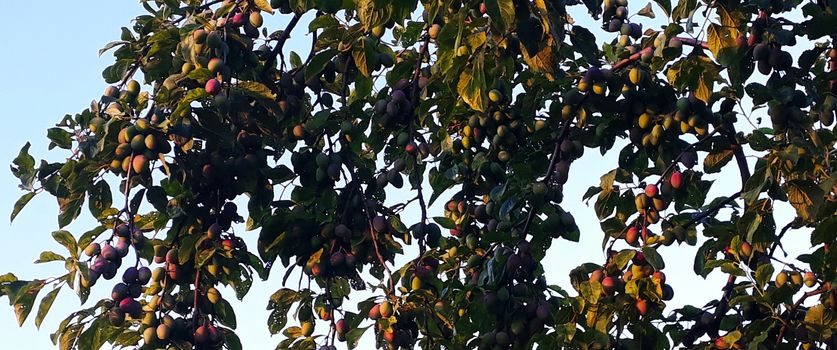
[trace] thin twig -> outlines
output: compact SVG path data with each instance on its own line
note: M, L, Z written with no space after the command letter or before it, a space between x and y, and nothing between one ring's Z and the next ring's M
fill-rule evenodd
M772 245L768 254L771 258L774 254L776 249L781 246L781 240L785 234L792 226L794 222L792 221L791 221L782 228L779 234L774 241ZM782 248L783 252L787 258L787 252L784 252L784 248Z
M280 36L277 40L277 43L271 51L266 60L264 66L261 76L266 80L268 71L275 66L276 62L277 56L281 54L285 43L289 37L291 32L299 21L302 15L301 13L294 13L294 15L289 22L286 27L282 32Z
M788 319L792 318L793 314L800 305L809 297L818 295L827 291L823 286L815 290L804 293L802 297L796 301L788 311ZM777 337L776 343L777 347L781 342L785 331L788 325L788 321L783 321L782 327L781 327Z

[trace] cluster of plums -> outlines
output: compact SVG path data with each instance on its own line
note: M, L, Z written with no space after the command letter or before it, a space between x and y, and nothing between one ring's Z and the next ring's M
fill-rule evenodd
M414 342L418 334L418 330L417 325L404 310L398 310L389 300L385 300L379 303L374 304L367 314L368 318L375 321L375 326L381 340L390 348L397 348L402 347L409 348ZM395 322L391 322L394 315Z
M158 158L160 154L166 154L172 150L171 146L166 139L165 134L156 129L149 119L139 118L132 124L121 129L117 137L119 143L114 152L114 156L110 166L111 171L120 174L129 174L144 175L149 173L149 163Z
M628 14L628 0L609 0L604 2L604 6L603 19L606 23L604 29L609 32L620 34L618 41L619 45L623 47L629 46L631 37L636 40L642 37L642 25L638 23L631 23Z
M100 277L109 280L115 277L118 269L122 264L123 258L127 256L132 246L136 249L141 249L146 242L146 238L141 231L125 223L121 223L114 228L111 240L101 243L92 242L85 249L85 254L94 259L88 270L86 278L82 280L82 284L89 286L95 285Z
M489 332L483 333L475 340L474 346L483 349L509 349L514 343L518 346L527 344L531 336L543 331L546 326L554 326L555 322L553 311L558 307L543 295L543 291L547 288L543 277L535 278L535 271L539 265L532 255L530 242L521 241L515 249L503 246L496 248L494 259L505 259L505 263L502 267L501 276L496 284L486 285L482 296L482 300L488 312L496 317L497 327Z
M392 87L390 94L378 100L374 105L373 109L375 118L380 126L388 129L407 125L412 121L415 111L411 99L414 87L408 80L402 79L395 83Z
M624 272L617 266L613 260L617 255L617 252L611 251L609 255L609 261L605 268L592 271L589 276L589 281L595 281L601 284L602 290L602 296L608 297L613 296L619 293L625 293L625 285L630 282L636 280L638 285L642 285L650 289L650 292L654 293L658 299L665 301L673 299L673 290L671 286L666 283L666 275L661 271L657 271L650 265L641 251L636 252L631 261L631 263ZM635 303L636 311L642 316L646 315L650 307L654 305L653 301L643 298L643 291L639 292L640 297L636 299ZM640 284L640 281L649 283Z

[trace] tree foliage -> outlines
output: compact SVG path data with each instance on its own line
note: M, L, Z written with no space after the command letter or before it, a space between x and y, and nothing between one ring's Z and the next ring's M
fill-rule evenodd
M0 296L7 296L21 324L34 309L39 326L62 288L74 290L84 304L95 285L121 275L110 296L66 317L51 338L61 348L96 349L109 342L117 347L239 349L235 310L216 287L228 286L242 299L256 280L279 275L283 285L269 299L268 331L285 335L279 349L329 349L344 341L352 349L363 334L373 333L378 347L444 349L611 348L782 349L836 347L837 253L829 249L837 234L834 115L837 108L837 20L834 1L657 0L648 6L623 0L348 1L334 0L142 1L146 11L99 53L112 52L116 61L102 72L108 89L83 112L66 116L47 133L50 149L59 148L66 161L36 162L25 145L11 167L25 193L15 205L12 220L33 197L44 192L59 201L58 230L51 234L67 251L41 253L36 263L63 261L67 274L27 282L11 274L0 276ZM570 250L581 234L570 210L589 199L601 223L605 260L582 264L569 272L571 286L549 285L540 262L550 249ZM681 245L698 245L693 272L704 277L715 269L729 276L725 286L707 289L708 299L677 309L665 308L674 292L662 271ZM618 153L618 160L582 198L563 198L563 186L570 176L585 176L572 162L590 152ZM810 239L810 250L791 265L776 254L787 234ZM739 169L740 190L718 198L706 198L711 187L739 181L716 174L728 167ZM600 46L595 35L567 13L587 14L613 36ZM306 32L313 39L306 58L284 48L290 36ZM86 211L100 224L81 234L62 230ZM795 209L792 222L777 224L773 210L784 201ZM256 247L246 245L235 228L259 232ZM409 205L421 208L418 222L406 222L401 215ZM376 296L362 301L349 297L353 290L369 290ZM285 286L293 274L310 283ZM440 212L431 212L431 203L448 200ZM277 21L286 27L268 29L264 22ZM665 24L645 29L642 22Z

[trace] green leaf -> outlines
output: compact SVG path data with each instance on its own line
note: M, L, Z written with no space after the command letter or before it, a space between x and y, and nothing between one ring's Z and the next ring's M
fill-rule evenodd
M386 6L378 7L375 0L356 0L356 9L358 18L364 29L368 31L372 28L386 23L389 19L389 14Z
M825 307L825 304L818 304L809 308L805 314L805 318L804 320L806 324L821 326L825 326L829 324L829 322L826 322L826 315L828 312Z
M433 217L433 220L442 227L446 229L452 229L456 228L456 224L452 219L445 217Z
M242 345L239 337L232 331L225 331L224 334L225 343L228 349L231 350L242 350Z
M682 19L686 19L690 16L691 12L697 8L697 0L679 0L678 3L673 10L671 14L672 19L675 23Z
M28 141L21 149L17 157L13 161L13 166L11 166L11 171L15 177L19 179L21 183L20 188L31 191L33 190L32 185L35 177L36 171L34 167L35 161L33 157L28 152L31 145Z
M366 330L372 326L368 326L366 327L360 327L352 329L346 333L346 337L347 345L349 349L353 349L357 347L360 339Z
M642 251L645 257L649 264L657 270L662 270L665 266L664 260L660 255L655 248L648 246L642 248Z
M335 49L330 49L318 53L313 57L306 67L305 72L305 76L306 82L313 77L318 76L326 65L339 51Z
M35 300L38 294L44 285L43 280L35 280L33 281L15 281L4 286L4 291L8 296L17 318L18 325L22 325L32 309Z
M785 183L784 187L790 203L796 210L799 217L804 220L809 222L814 220L818 212L824 201L825 192L811 180L792 180Z
M78 257L77 252L78 248L76 240L70 232L63 230L59 230L52 233L54 240L66 248L72 257L76 258Z
M235 87L246 95L257 99L268 100L273 100L277 97L275 95L268 87L261 83L253 81L241 81L236 84Z
M194 88L196 89L189 90L177 104L177 106L173 112L171 116L173 121L176 121L186 116L186 114L191 108L191 103L195 101L209 97L209 94L202 88Z
M736 42L736 39L739 33L735 27L724 26L719 24L709 24L707 31L707 45L718 62L725 66L730 66L738 62L738 46Z
M811 245L814 246L824 243L830 242L834 242L837 238L837 216L832 216L819 223L813 231L811 235Z
M222 299L214 305L215 313L217 315L217 319L224 325L233 329L237 328L237 323L235 314L233 308L227 300Z
M485 107L487 103L485 74L483 66L484 55L479 55L474 60L470 69L463 70L460 76L457 86L457 91L464 102L468 104L473 110L481 112L485 111Z
M104 225L100 225L82 234L78 241L77 245L83 249L85 248L92 242L100 235L108 229Z
M16 217L20 212L31 200L38 192L28 192L21 196L15 203L10 218L10 222L13 222Z
M514 26L515 18L515 12L513 2L512 0L486 0L485 3L487 13L492 20L491 23L495 30L500 33L505 33L510 28Z
M837 27L837 15L823 12L813 17L813 18L802 23L810 40L815 40L827 35L833 34L834 28Z
M723 81L719 74L720 67L706 56L696 55L691 55L676 62L670 67L666 73L669 83L679 90L686 90L693 91L696 97L709 104L709 102L714 89L715 82Z
M119 345L125 347L132 346L138 344L142 338L142 337L139 331L134 331L129 329L125 329L121 334L119 334L116 338L113 343L115 345ZM229 334L225 334L225 336L229 336Z
M597 281L590 280L582 282L579 286L579 291L583 297L586 301L592 304L597 304L603 290L601 284Z
M310 22L308 26L309 32L313 32L318 29L328 28L332 28L338 26L339 22L334 17L330 16L319 16Z
M770 264L762 264L758 266L755 272L754 278L760 289L764 289L767 284L772 278L774 270L773 266Z
M377 53L375 50L374 45L375 44L365 38L357 42L352 51L352 55L359 72L365 77L371 77L372 73L373 73L378 61L377 57Z
M68 225L80 215L81 208L85 198L83 194L70 194L69 197L58 197L59 209L59 214L58 219L59 227L64 227Z
M203 249L197 252L195 259L195 262L196 266L200 267L205 265L208 260L213 256L217 248L213 247L208 249Z
M289 56L291 57L289 58L292 68L297 69L301 67L302 66L302 62L301 58L295 51L291 51Z
M39 257L34 263L38 264L43 263L54 261L62 261L66 259L62 256L56 253L49 251L45 251L40 253Z
M61 289L60 287L54 289L45 295L42 299L40 303L38 311L36 315L35 322L36 327L39 328L43 320L51 308L53 303Z
M268 318L267 324L271 334L277 334L284 328L287 322L287 315L290 308L294 303L300 299L300 292L286 288L283 288L276 291L271 297L267 308L272 311Z
M107 44L98 51L98 55L101 56L102 54L115 47L127 44L129 42L123 41L112 41Z
M587 29L577 25L572 27L572 31L570 33L570 38L574 49L585 58L585 60L591 64L597 64L603 55L599 49L595 35Z
M65 149L71 149L72 145L72 134L62 128L56 127L47 129L47 136L51 142L48 149L52 149L57 146L57 147Z
M134 64L135 60L131 58L126 59L121 59L117 61L112 65L108 67L103 70L102 75L106 83L111 84L117 83L122 80L127 73L131 65Z
M632 249L626 249L619 252L613 261L614 265L621 270L623 270L636 254L636 251Z
M107 209L111 208L112 202L112 193L109 185L105 180L100 180L92 186L89 192L89 201L88 205L90 211L93 216L98 218Z
M770 173L770 168L764 165L763 167L757 168L745 184L741 194L741 197L746 203L751 204L757 200L760 194L768 183L772 180L772 176Z

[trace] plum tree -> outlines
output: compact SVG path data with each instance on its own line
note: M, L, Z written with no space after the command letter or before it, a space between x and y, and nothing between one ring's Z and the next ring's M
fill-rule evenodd
M62 261L68 273L29 281L10 274L0 276L0 296L7 296L20 322L25 321L42 289L54 288L41 297L35 323L40 325L60 288L72 288L86 304L91 288L110 288L111 296L66 317L52 337L61 348L102 347L240 349L235 311L220 289L224 285L242 299L258 279L281 275L283 285L269 298L268 332L284 336L276 348L333 350L341 341L351 348L367 333L378 348L474 349L603 348L787 349L836 347L837 255L831 245L837 238L837 156L833 123L837 106L837 73L833 5L820 1L659 1L641 8L627 0L585 1L521 1L228 0L143 2L147 11L111 45L117 61L102 72L107 86L91 107L48 130L49 146L68 153L59 162L35 161L25 144L11 167L25 193L15 205L12 220L35 195L45 192L59 200L58 229L52 235L67 253L44 252L38 261ZM601 261L587 262L569 271L569 285L551 285L542 262L549 252L570 248L582 235L573 213L590 200L603 233ZM666 304L676 295L671 281L684 272L666 270L665 258L683 259L681 245L692 246L694 274L703 277L716 270L728 277L723 286L700 286L710 300L691 300L677 310ZM616 156L581 198L565 197L565 185L592 175L576 163L590 152ZM80 216L85 202L98 226L76 236L63 229ZM287 42L306 27L311 41L309 55L287 54ZM785 250L786 235L810 244L809 252L790 261ZM739 191L708 199L716 184ZM778 210L786 210L792 221L777 231ZM600 20L604 38L582 24ZM258 231L255 244L244 241L241 231ZM373 296L359 301L356 290L365 290ZM416 209L418 219L405 214L408 207Z

